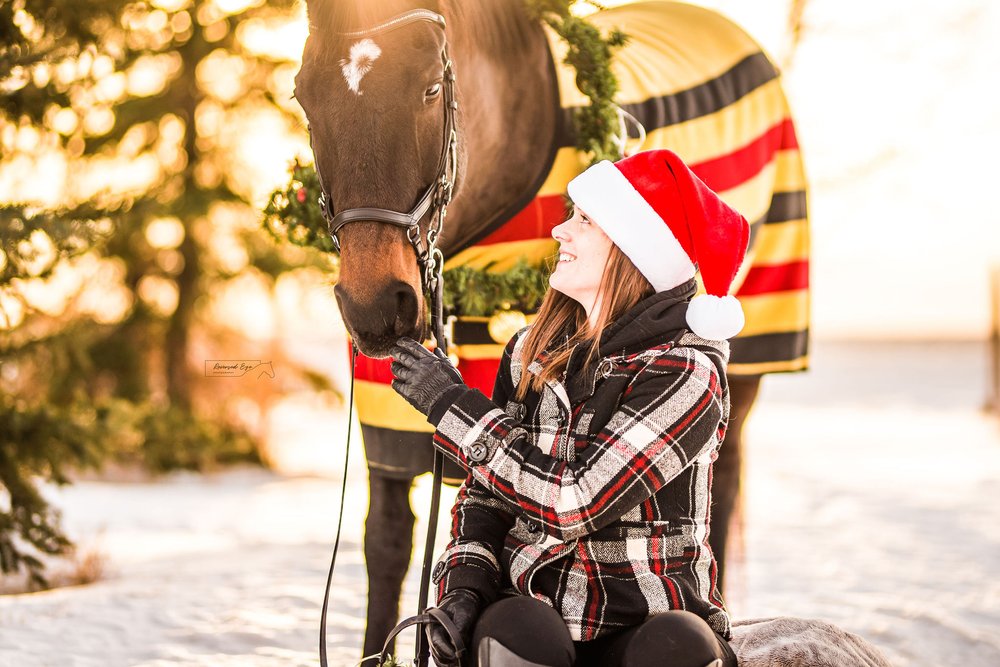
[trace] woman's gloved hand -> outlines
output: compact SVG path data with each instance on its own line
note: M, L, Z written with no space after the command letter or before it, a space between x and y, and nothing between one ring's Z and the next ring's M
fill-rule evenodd
M455 624L467 651L471 651L470 643L475 625L484 605L481 596L469 589L459 588L451 591L444 596L438 606ZM432 656L435 664L444 667L459 667L461 657L456 654L455 647L444 628L437 624L431 624L426 630Z
M392 388L417 410L428 417L434 406L452 387L464 385L463 378L457 369L439 349L432 353L415 340L408 338L400 338L390 352L393 358L391 370L395 378L392 383Z

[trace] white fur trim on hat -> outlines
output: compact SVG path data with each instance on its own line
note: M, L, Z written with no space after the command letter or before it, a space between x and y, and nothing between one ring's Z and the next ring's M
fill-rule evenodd
M745 324L745 317L739 301L731 295L720 297L706 294L702 294L692 299L688 306L686 317L687 322L692 332L702 338L709 340L725 340L731 338L740 332Z
M575 204L603 230L650 282L657 292L674 288L695 276L695 266L666 223L646 201L614 164L609 161L602 161L592 166L572 180L567 187L568 194Z

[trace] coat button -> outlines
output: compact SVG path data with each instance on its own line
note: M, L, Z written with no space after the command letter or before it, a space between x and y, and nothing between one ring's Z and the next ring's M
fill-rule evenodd
M541 527L539 523L533 520L528 520L527 527L528 531L532 533L536 533L540 531Z
M488 451L486 445L480 442L474 442L466 448L466 456L469 460L477 463L485 460Z

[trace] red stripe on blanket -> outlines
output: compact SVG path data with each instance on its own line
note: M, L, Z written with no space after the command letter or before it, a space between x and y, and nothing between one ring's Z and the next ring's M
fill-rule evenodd
M754 267L748 273L736 296L747 296L772 293L777 292L807 289L809 285L809 264L807 260L783 264Z
M693 171L715 191L724 191L744 183L760 172L772 159L776 151L794 149L799 147L792 119L785 119L767 130L755 140L735 151L691 166ZM476 245L490 245L498 243L550 238L552 228L567 217L564 198L561 194L536 196L530 203L506 223L482 240Z
M510 220L475 245L479 246L499 243L550 238L552 228L567 218L564 200L561 195L547 195L534 198L530 203Z
M773 160L776 151L797 148L797 140L791 119L785 119L767 130L755 140L732 152L695 164L690 165L695 174L710 187L717 192L723 192L744 183L760 173L763 168Z
M391 384L393 377L390 368L391 362L391 358L379 359L372 358L358 352L355 363L355 379L386 384Z
M491 396L499 364L499 359L489 359L460 360L458 367L468 385L481 391L487 396ZM355 379L389 385L393 382L393 376L391 370L391 358L375 359L358 352L356 361L355 374Z
M467 385L480 390L486 397L491 397L499 367L500 359L488 359L460 360L458 367Z

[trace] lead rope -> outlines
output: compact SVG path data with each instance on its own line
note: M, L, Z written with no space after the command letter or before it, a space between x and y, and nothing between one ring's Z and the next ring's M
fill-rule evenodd
M335 541L326 583L324 598L321 613L319 648L321 667L328 667L326 634L328 605L340 539L346 494L346 490L350 449L350 437L352 428L354 383L355 377L355 365L357 348L352 340L351 349L351 378L348 401L349 409L347 423L347 433L341 492Z
M443 479L443 454L434 447L432 491L418 599L418 614L403 621L393 629L386 641L379 659L379 667L386 660L388 647L400 630L410 626L435 622L442 625L460 653L463 647L457 631L446 616L427 606L429 587ZM349 407L341 495L334 546L327 578L321 614L319 649L321 667L328 667L326 634L329 599L341 533L349 459L357 347L352 341L351 350L351 379L348 401ZM433 265L427 273L430 277L429 292L431 296L431 328L438 346L447 355L449 343L445 330L443 318L443 281L442 277L443 255L436 248L432 258ZM414 667L426 667L429 663L430 647L423 632L418 631L416 637Z
M433 449L432 484L432 492L425 543L418 602L419 616L428 611L427 604L441 494L444 461L442 452L431 444ZM431 282L429 291L431 295L431 326L437 345L444 354L448 353L448 339L444 332L443 319L443 283L442 274L443 256L440 250L436 249L430 260L435 263L430 272ZM429 663L430 647L424 633L418 630L416 635L415 656L415 667L423 667Z

